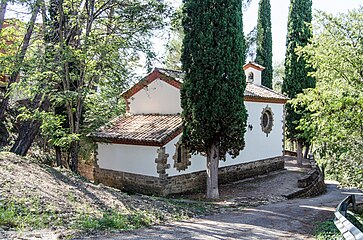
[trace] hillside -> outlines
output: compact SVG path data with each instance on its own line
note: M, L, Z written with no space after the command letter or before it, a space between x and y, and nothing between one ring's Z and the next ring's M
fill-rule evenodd
M130 195L103 185L95 185L65 169L55 169L38 163L30 159L22 158L10 153L0 153L0 239L9 239L20 237L24 239L32 238L47 239L67 238L95 230L110 230L115 229L119 230L132 229L172 220L203 214L208 209L202 204L191 204L179 203L171 200L141 195Z

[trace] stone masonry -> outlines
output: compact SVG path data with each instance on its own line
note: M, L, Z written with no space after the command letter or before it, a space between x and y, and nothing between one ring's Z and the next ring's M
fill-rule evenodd
M204 190L206 187L206 171L202 171L176 176L171 176L155 177L116 171L99 168L96 164L95 171L95 181L113 187L126 191L165 196L175 194L193 192ZM240 180L274 171L284 169L284 159L281 157L267 159L248 163L246 163L224 167L219 169L219 183L222 184Z

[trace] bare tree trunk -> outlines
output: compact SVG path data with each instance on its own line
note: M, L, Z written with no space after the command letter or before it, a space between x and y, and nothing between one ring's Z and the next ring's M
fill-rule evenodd
M85 74L86 76L85 67L85 62L80 63L80 73L79 78L77 84L77 89L78 93L77 97L75 117L73 117L73 112L71 112L72 116L68 116L72 119L72 133L79 134L80 132L80 127L82 119L83 106L84 102L83 88L85 84ZM85 34L84 45L82 51L86 54L88 46L89 40L89 35L90 35L94 19L94 7L95 1L91 0L86 2L87 6L86 5L87 13L86 25ZM70 153L71 155L71 163L70 167L73 172L78 172L78 160L79 142L80 141L76 140L71 143Z
M15 142L10 151L17 154L17 155L24 156L26 155L36 135L38 134L41 123L40 121L28 121L23 124L19 130L19 135Z
M23 39L23 43L20 51L17 56L16 64L15 65L15 69L12 73L10 77L6 93L1 103L0 108L0 121L3 121L4 119L5 112L8 107L9 101L9 96L8 92L10 89L10 85L16 81L19 75L21 69L20 67L22 64L24 60L29 45L35 22L37 16L40 8L40 4L41 0L37 0L35 4L31 18L29 21L27 31Z
M56 156L56 161L57 167L62 167L61 154L61 148L57 146L55 146Z
M304 159L307 159L308 157L309 152L310 148L310 144L308 143L306 143L304 155Z
M18 136L15 142L10 151L16 154L23 156L25 156L27 153L39 131L40 125L41 127L42 122L38 120L32 120L28 121L25 121L21 126L19 130ZM41 103L42 100L40 95L38 95L33 105L32 109L36 109L37 107L35 106L39 106L40 109L45 111L49 109L50 105L50 101L47 99L42 102Z
M297 140L297 162L298 166L302 166L303 156L302 152L303 148L303 142L301 140Z
M4 22L6 9L7 5L7 0L1 0L0 5L0 34L1 32L2 31Z
M78 155L79 145L79 141L74 141L71 143L70 152L70 168L73 172L78 173Z
M210 199L219 199L218 180L218 168L220 159L219 154L219 148L217 143L213 143L208 150L207 155L207 171L206 169L207 175L207 198Z
M6 127L5 122L6 121L0 121L0 148L7 145L7 141L9 137L9 133Z

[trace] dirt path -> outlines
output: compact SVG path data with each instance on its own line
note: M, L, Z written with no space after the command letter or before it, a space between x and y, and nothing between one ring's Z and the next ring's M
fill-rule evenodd
M349 192L358 192L355 190L343 190L338 188L337 183L331 182L327 186L327 193L323 195L313 198L303 199L288 200L277 203L269 204L254 208L246 208L241 211L214 215L200 218L196 218L186 221L176 222L161 226L157 226L147 229L132 231L104 236L94 236L87 239L94 239L106 240L115 239L138 239L142 240L171 239L206 239L210 240L225 239L231 240L234 239L313 239L311 235L316 222L325 220L333 217L333 213L336 206ZM361 201L361 196L356 200Z

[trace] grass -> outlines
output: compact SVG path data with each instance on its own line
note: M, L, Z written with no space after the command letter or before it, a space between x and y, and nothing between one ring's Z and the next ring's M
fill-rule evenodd
M76 230L92 231L97 230L130 230L148 226L162 222L166 220L162 212L155 210L148 211L135 209L129 209L121 212L114 209L104 210L97 214L91 214L90 211L82 211L72 213L72 219L68 219L62 216L62 214L50 206L41 206L40 200L23 198L10 201L0 200L0 228L7 230L41 229L53 227L64 227ZM206 211L206 207L204 204L190 203L181 203L168 199L164 199L165 203L172 205L174 209L172 220L177 220L186 219L190 216L191 212L195 214L204 214ZM74 200L72 195L67 196L69 201Z
M324 222L320 223L319 223L315 229L314 233L314 237L318 240L338 240L342 239L342 236L339 231L336 227L333 221L333 219L331 219Z
M80 218L76 228L80 228L83 230L110 230L114 229L121 230L128 230L135 229L147 226L149 226L155 222L155 217L152 213L142 212L144 211L136 212L129 214L123 214L112 210L108 212L103 213L103 217L94 217L87 215Z
M11 201L7 202L3 201L0 201L0 227L6 229L12 229L21 230L26 228L39 229L48 227L52 224L60 224L58 218L56 214L50 210L46 211L41 211L39 205L39 201L33 200L27 201L28 204L25 203L24 198L19 201ZM28 207L30 204L32 207Z

